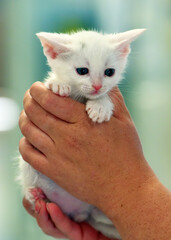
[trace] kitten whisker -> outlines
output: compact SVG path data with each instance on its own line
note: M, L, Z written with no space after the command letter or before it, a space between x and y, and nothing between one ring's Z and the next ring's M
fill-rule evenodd
M122 78L122 74L126 65L128 53L129 55L128 47L132 41L136 39L140 34L144 32L144 29L137 29L120 34L111 34L107 35L93 31L84 31L68 34L47 33L43 32L37 34L44 49L44 53L52 70L45 82L45 86L48 87L53 84L52 91L62 96L69 96L74 99L85 104L85 110L88 111L89 118L94 122L101 123L105 121L109 121L113 110L113 104L107 94L111 89L114 84ZM54 182L37 171L36 171L26 162L20 157L20 167L21 171L20 178L27 198L34 210L35 199L40 195L42 195L42 190L47 195L49 200L57 204L67 215L72 217L76 221L82 221L89 220L90 225L107 237L114 239L121 239L119 234L108 217L98 209L93 206L79 200L63 189ZM40 189L36 192L36 198L32 192L34 185ZM98 86L93 86L94 80ZM90 223L93 219L93 224Z

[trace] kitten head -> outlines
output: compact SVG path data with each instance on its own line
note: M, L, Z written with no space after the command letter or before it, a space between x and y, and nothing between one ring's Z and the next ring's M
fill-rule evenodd
M103 34L93 31L83 31L70 34L44 33L46 32L37 33L37 35L40 40L43 47L44 53L47 58L49 66L51 67L53 73L57 75L59 80L60 79L71 86L73 95L79 96L91 99L97 98L109 92L119 81L126 65L127 59L130 52L130 43L136 39L141 34L146 30L144 29L136 29L131 31L115 34Z

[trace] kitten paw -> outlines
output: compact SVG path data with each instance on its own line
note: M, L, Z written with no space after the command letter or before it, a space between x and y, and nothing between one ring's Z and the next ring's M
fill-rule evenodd
M73 216L71 214L71 217L74 221L79 222L79 223L84 221L88 219L88 213L87 212L84 212L76 214Z
M51 89L54 93L59 95L62 96L70 96L71 91L71 87L69 85L65 84L66 85L62 84L54 83L50 83L45 85L49 88L47 89Z
M113 109L109 106L110 107L101 105L99 103L92 101L88 101L86 105L86 110L90 118L94 122L96 122L101 123L105 121L109 121L113 112Z
M25 198L29 201L31 205L33 210L34 210L35 202L40 199L44 199L45 201L46 197L45 194L43 192L40 188L30 187L29 187L25 193Z

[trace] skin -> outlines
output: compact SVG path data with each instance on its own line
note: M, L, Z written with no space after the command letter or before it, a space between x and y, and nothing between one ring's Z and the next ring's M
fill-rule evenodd
M159 181L145 159L137 132L133 122L126 107L122 96L120 92L117 88L110 93L113 102L115 106L115 112L109 122L100 124L93 124L86 114L84 105L69 98L60 97L54 94L41 83L37 82L26 92L24 99L24 111L21 112L19 123L21 131L25 137L20 140L19 148L23 159L33 166L33 167L53 180L62 187L75 196L80 199L96 206L104 212L113 222L124 240L134 239L138 240L155 239L171 239L171 193ZM41 210L39 213L38 222L43 231L47 232L45 229L46 224L40 224L40 219L44 217L49 221L47 216L51 217L51 223L58 230L65 234L65 229L61 229L60 218L62 213L57 206L49 203L48 208L42 200L41 202ZM85 222L79 225L72 222L65 216L63 222L76 226L72 232L89 234L89 230L84 227ZM70 239L78 240L91 239L90 237L83 237L84 234L77 238L72 236L67 232L66 236ZM59 217L54 218L52 209L59 213ZM47 234L55 236L52 227ZM107 239L97 235L95 239ZM26 205L26 209L30 208Z
M90 225L84 222L83 222L79 224L71 220L65 215L63 213L58 206L53 203L47 203L41 199L36 202L35 207L35 211L31 210L30 204L24 197L23 201L23 205L30 215L34 216L39 226L45 234L49 235L55 238L67 238L73 240L110 240L110 239L104 236L91 227Z

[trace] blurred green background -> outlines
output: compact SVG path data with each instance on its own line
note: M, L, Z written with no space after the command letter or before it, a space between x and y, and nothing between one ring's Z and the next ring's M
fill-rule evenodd
M0 115L0 240L36 240L36 239L47 240L51 238L43 234L32 218L26 213L21 204L22 196L19 188L15 181L17 170L16 165L17 147L21 135L17 126L18 117L22 107L22 100L25 92L31 85L35 81L43 81L48 69L39 40L36 38L35 33L42 31L55 32L65 32L72 29L83 28L87 29L91 28L111 33L129 30L135 28L146 28L149 30L132 45L132 52L129 58L129 62L125 77L120 86L126 102L137 127L142 143L145 155L149 163L159 178L171 190L171 93L171 0L146 0L142 1L132 0L90 0L15 0L0 0Z

